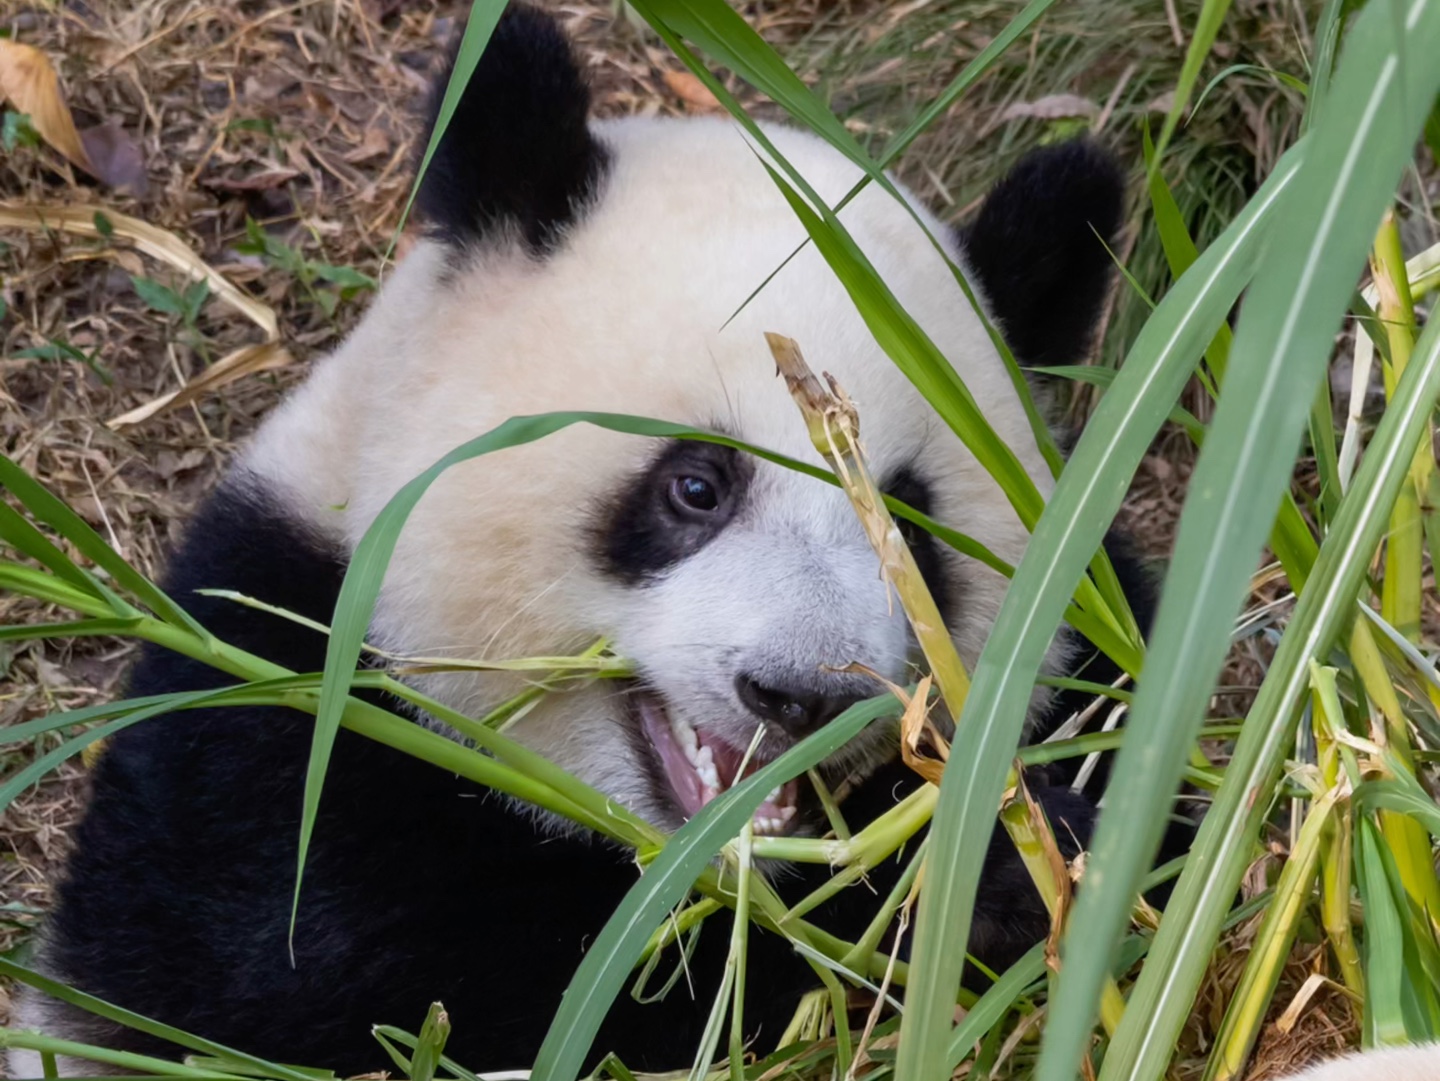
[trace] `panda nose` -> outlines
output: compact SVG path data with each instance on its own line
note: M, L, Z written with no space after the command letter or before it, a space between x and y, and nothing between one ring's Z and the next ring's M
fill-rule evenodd
M735 684L740 700L748 710L761 719L778 725L788 734L797 739L812 733L862 698L858 695L817 692L813 687L779 684L767 685L748 675L736 676Z

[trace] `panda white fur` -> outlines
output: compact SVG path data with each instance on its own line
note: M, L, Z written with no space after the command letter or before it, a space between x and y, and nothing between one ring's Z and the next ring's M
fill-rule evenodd
M1384 1048L1335 1060L1311 1067L1295 1077L1291 1081L1440 1081L1440 1045L1430 1045Z
M873 470L890 492L1018 562L1028 535L995 484L881 351L813 246L804 250L729 324L727 318L803 239L802 229L733 124L712 119L589 121L586 90L563 37L544 14L513 6L502 20L426 177L418 206L430 233L403 259L359 328L265 424L191 525L166 577L166 588L221 638L302 672L322 668L325 638L296 624L193 591L223 586L328 623L349 552L396 489L455 446L514 415L573 409L639 413L717 430L800 459L819 461L766 349L764 330L789 335L857 401ZM576 963L637 874L628 855L569 826L343 731L327 776L290 958L286 942L310 717L273 708L180 713L117 735L96 768L90 807L38 957L46 972L143 1015L261 1055L353 1073L387 1068L371 1023L417 1024L434 998L450 1010L453 1057L475 1070L529 1065ZM578 651L603 634L640 668L638 682L553 696L512 734L660 826L675 828L710 794L679 741L698 739L724 788L759 724L766 759L876 687L828 668L857 660L896 682L907 677L914 643L848 503L837 489L711 444L645 440L579 427L451 469L414 511L391 564L369 638L397 654L495 658ZM1022 362L1064 363L1085 351L1108 280L1109 259L1098 239L1118 228L1122 187L1107 156L1084 142L1037 152L1000 184L962 238L917 211L973 276ZM946 265L903 208L872 186L842 218L901 301L960 371L979 406L1045 492L1051 484L1011 382ZM649 1007L621 997L596 1045L637 1069L683 1066L695 1050L723 960L726 934L718 925L701 936L685 986ZM1000 968L1044 934L1046 916L1008 844L992 844L971 949ZM1007 582L913 530L908 534L967 663L976 660ZM824 768L831 781L858 779L846 815L864 823L918 782L894 760L894 730L879 724ZM772 1045L813 976L774 935L752 935L749 1019L762 1047ZM25 994L17 1019L57 1035L167 1056L173 1047ZM858 179L856 169L812 136L772 127L767 133L827 200L836 201ZM225 678L197 663L148 649L130 681L135 695L217 685ZM473 716L515 691L512 681L469 673L428 677L425 690ZM1094 802L1038 775L1037 792L1071 852L1090 835ZM790 784L764 809L765 829L823 830L810 795ZM872 913L875 893L859 886L812 916L839 936L854 938ZM1106 660L1062 641L1051 669L1110 679ZM1122 546L1114 552L1143 620L1150 596ZM1032 724L1041 733L1074 704L1037 697ZM817 884L813 869L795 868L776 883L795 896ZM882 893L897 871L887 864L871 880Z

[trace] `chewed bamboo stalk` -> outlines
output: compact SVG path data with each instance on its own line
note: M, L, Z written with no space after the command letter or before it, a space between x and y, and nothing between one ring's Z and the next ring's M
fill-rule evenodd
M777 367L805 420L813 445L833 468L881 562L881 576L899 600L911 624L952 719L958 721L970 686L968 675L931 594L870 473L859 436L859 414L839 383L826 372L827 390L806 363L795 340L768 332L766 337ZM1053 945L1064 922L1070 895L1070 879L1054 835L1040 807L1027 799L1008 800L999 817L1029 872L1054 922ZM926 681L912 698L892 687L907 707L901 742L906 762L933 784L938 782L949 745L925 722ZM1102 997L1102 1015L1112 1032L1123 1011L1123 1001L1113 980L1107 980ZM1017 770L1012 769L1007 787L1011 794L1024 789ZM938 761L920 754L921 737L939 757ZM1052 964L1059 964L1052 950Z
M970 680L933 598L868 469L859 440L859 417L851 400L828 374L828 391L809 368L794 340L770 332L765 335L778 369L802 413L814 446L832 466L881 562L882 577L901 602L953 720L958 717L969 690Z

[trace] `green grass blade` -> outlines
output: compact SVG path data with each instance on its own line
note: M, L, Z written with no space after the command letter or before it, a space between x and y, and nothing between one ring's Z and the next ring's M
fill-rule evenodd
M130 607L90 574L77 565L8 503L0 502L0 541L7 543L21 553L38 562L60 578L82 591L104 601L116 614L129 611Z
M588 1055L597 1030L645 948L653 930L682 899L710 860L749 820L772 787L817 765L875 720L898 709L893 697L884 696L853 706L842 715L706 805L672 837L619 906L589 949L572 979L531 1070L533 1081L574 1081Z
M1196 23L1196 27L1174 90L1174 101L1161 129L1150 170L1154 173L1188 105L1203 64L1209 55L1230 5L1230 0L1204 0Z
M156 695L104 703L72 710L59 711L34 720L0 729L0 746L22 742L58 729L110 719L134 709L142 709L155 704L170 704L186 697L184 692L175 694Z
M101 538L78 514L31 477L16 463L6 456L0 454L0 483L39 521L49 526L75 546L78 551L107 573L115 583L132 594L167 622L204 636L205 630L162 591L132 567Z
M978 664L941 788L932 830L932 847L922 896L897 1069L899 1081L933 1081L946 1076L953 1002L962 964L953 944L967 940L976 885L994 823L1005 774L1017 746L1033 683L1069 596L1118 509L1134 472L1190 376L1198 357L1248 281L1270 222L1293 180L1299 159L1297 148L1286 155L1240 217L1216 240L1162 301L1145 326L1073 454L1033 535Z
M881 179L881 169L825 103L795 74L775 50L725 0L644 0L635 6L651 21L661 21L672 31L690 41L784 108L797 122L824 139L874 179Z
M1152 1078L1163 1072L1208 963L1218 930L1238 886L1291 737L1295 712L1308 687L1308 660L1322 656L1358 612L1355 602L1371 557L1388 525L1388 514L1440 388L1440 322L1426 330L1342 504L1237 743L1224 780L1193 848L1190 867L1179 881L1125 1016L1108 1052L1101 1078ZM1142 867L1153 849L1117 853L1115 846L1139 846L1135 821L1122 831L1118 817L1135 810L1128 785L1150 784L1167 792L1173 790L1173 779L1156 782L1135 775L1136 758L1153 771L1171 768L1144 740L1175 737L1170 727L1201 712L1222 652L1207 642L1203 680L1192 678L1201 646L1185 654L1185 668L1164 667L1168 679L1139 689L1110 791L1115 795L1102 817L1090 865L1113 875L1123 874L1131 862ZM1089 1009L1077 999L1095 965L1108 963L1107 928L1123 926L1125 914L1102 910L1101 903L1129 905L1134 884L1103 878L1081 893L1071 925L1086 927L1087 941L1070 942L1060 980L1059 997L1053 1005L1050 1034L1066 1023L1064 1051L1072 1055L1088 1031ZM1154 716L1134 739L1146 699L1152 709L1174 684L1193 681L1189 694L1162 717L1167 729L1157 738ZM1409 38L1416 43L1440 36L1440 7ZM1337 99L1326 124L1342 116L1348 106L1344 65L1337 74ZM1243 580L1253 559L1259 522L1252 520L1245 550L1252 558L1230 569ZM1293 395L1286 421L1299 428L1308 405L1303 396ZM1226 634L1232 610L1215 613L1208 635ZM1199 469L1194 491L1226 495L1225 485L1212 480L1203 488ZM1356 231L1350 251L1362 253L1368 240ZM1327 343L1319 349L1321 363L1328 351L1328 327L1316 317ZM1239 362L1231 376L1233 386L1243 386ZM1170 579L1187 587L1198 580L1187 575ZM1233 582L1213 587L1237 595ZM1237 339L1237 359L1246 336L1244 327ZM1242 398L1259 402L1260 394L1242 392ZM1051 1061L1065 1063L1054 1050Z
M1396 769L1393 779L1367 781L1356 788L1355 797L1357 807L1364 810L1388 809L1400 812L1421 822L1433 837L1440 838L1440 807L1407 771Z
M1038 943L1006 970L985 992L955 1028L950 1044L949 1056L951 1073L957 1068L979 1040L1004 1019L1016 1001L1025 991L1045 979L1045 943Z
M22 641L40 639L54 639L102 636L127 636L144 624L147 617L138 616L133 618L97 619L60 623L28 624L0 627L0 641Z
M139 722L177 709L190 708L218 699L229 693L230 687L154 697L159 701L129 710L120 716L77 734L45 754L38 757L0 784L0 814L6 809L13 800L55 767L97 741ZM73 716L67 723L74 724Z
M1316 52L1311 68L1310 83L1307 105L1302 121L1302 133L1309 130L1319 116L1327 94L1343 26L1348 9L1353 6L1352 0L1326 0L1314 32Z
M50 573L43 569L3 559L0 563L0 590L5 590L53 604L100 619L115 618L115 607L109 601L96 595L94 591L79 588L66 579Z
M451 74L428 142L383 261L388 262L391 253L406 224L424 177L436 151L442 140L470 80L509 0L473 0Z
M1383 861L1385 841L1378 827L1367 818L1357 822L1356 884L1365 912L1365 956L1366 994L1363 1022L1365 1042L1374 1045L1406 1042L1406 1035L1403 1002L1406 973L1402 921L1396 902L1406 895L1393 892Z
M1024 524L1032 528L1045 503L1024 466L989 424L963 381L878 275L870 261L831 212L813 208L768 163L764 165L853 302L878 344L931 404L1002 489Z
M286 1081L314 1081L312 1073L277 1064L192 1035L116 1006L44 976L4 958L0 958L0 976L25 984L55 999L77 1007L96 1016L168 1041L189 1050L242 1063L259 1071L261 1076Z

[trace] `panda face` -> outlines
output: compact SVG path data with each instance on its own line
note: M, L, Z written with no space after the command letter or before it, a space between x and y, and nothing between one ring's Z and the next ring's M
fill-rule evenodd
M517 415L576 410L628 413L690 424L823 466L769 353L765 331L794 337L814 367L832 373L857 404L867 461L885 489L1017 562L1028 535L1000 490L884 353L736 127L720 119L583 121L584 105L553 76L516 90L513 73L538 67L510 62L502 85L482 63L420 195L433 231L403 259L358 330L267 423L243 461L301 519L348 551L401 486L456 446ZM549 438L454 466L430 489L408 521L386 576L370 639L396 654L486 660L582 651L602 636L636 665L636 678L548 696L508 731L654 823L674 828L732 782L751 743L753 769L879 686L852 664L897 682L907 678L915 644L846 496L834 486L711 443L645 440L577 424ZM950 232L918 206L908 209L872 185L840 217L905 308L957 369L985 415L1044 492L1051 483L1013 385L953 275L910 209L958 262L964 259ZM910 531L918 559L965 662L974 664L999 605L1006 579ZM841 155L808 134L766 128L780 151L833 206L861 176ZM470 671L423 676L423 689L457 709L479 716L522 687L516 678ZM542 50L555 68L553 28L529 26L527 9L511 7L490 50ZM832 781L867 769L894 752L893 734L882 724L826 765ZM796 827L794 784L773 792L756 821L767 832ZM517 160L536 173L510 183L494 173ZM516 142L483 156L476 129L492 142ZM564 115L534 128L541 106Z

